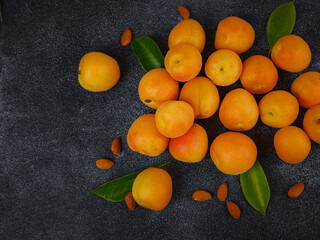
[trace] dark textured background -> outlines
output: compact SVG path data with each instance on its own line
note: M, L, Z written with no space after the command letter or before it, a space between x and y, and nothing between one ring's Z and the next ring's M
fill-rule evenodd
M167 39L170 31L181 19L176 8L180 3L189 8L192 17L200 22L206 31L207 43L203 54L204 60L214 51L213 42L217 23L227 16L236 15L250 22L256 31L255 43L249 51L240 56L244 60L250 55L267 53L266 23L269 15L277 6L286 1L238 1L234 0L198 1L134 1L72 0L68 1L6 0L4 4L3 21L1 29L0 128L0 239L212 239L320 239L320 200L319 166L320 146L312 142L312 151L304 162L290 166L277 158L273 145L273 135L277 130L263 125L260 120L254 129L246 133L255 140L258 148L258 157L269 181L271 192L271 197L266 216L262 216L248 204L242 193L238 176L224 175L217 170L208 155L201 163L191 164L176 161L164 168L172 175L174 187L173 197L168 207L161 211L153 211L139 207L133 212L129 211L124 203L111 203L89 192L105 182L134 171L173 159L168 151L155 158L147 157L131 151L126 144L126 134L133 121L144 113L154 112L139 101L137 88L139 81L145 72L139 64L130 47L122 47L119 42L125 28L131 28L135 37L150 36L158 43L163 53L168 50ZM101 93L90 93L79 86L77 78L77 69L81 57L89 51L101 51L115 58L119 63L122 75L118 84L109 91ZM311 64L305 71L320 70L319 12L320 1L296 1L297 19L293 33L302 36L309 44L313 55ZM229 187L228 199L237 203L242 210L241 218L237 220L231 218L224 203L220 203L215 196L217 186L226 181ZM215 114L211 119L197 121L207 130L210 143L219 134L226 131ZM300 73L287 73L279 70L279 79L276 89L290 90L290 84ZM305 183L305 192L298 199L288 199L287 194L289 187L300 181ZM214 195L208 202L194 202L190 195L197 189L206 189ZM123 152L117 158L109 151L112 140L119 135L123 140ZM100 170L95 165L96 159L106 156L116 163L111 170ZM232 86L219 89L222 98L228 90L241 86L238 82ZM305 109L301 109L300 115L294 124L300 127Z

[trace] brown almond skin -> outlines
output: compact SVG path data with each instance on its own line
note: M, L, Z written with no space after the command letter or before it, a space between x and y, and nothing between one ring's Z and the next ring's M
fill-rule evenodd
M101 169L108 169L113 167L114 165L114 164L111 160L105 159L100 159L96 161L96 166Z
M180 14L183 19L188 19L190 18L190 14L189 10L185 7L180 5L179 7L178 5L178 10Z
M217 191L217 197L221 202L225 201L227 197L228 191L227 183L222 183L224 184L221 184Z
M133 197L132 192L128 192L125 197L125 201L128 208L132 211L136 208L136 202L134 198Z
M206 201L210 199L211 199L212 196L211 195L208 191L202 190L199 190L195 191L192 195L192 199L196 201Z
M294 185L290 188L288 192L288 196L291 198L295 198L299 196L304 190L304 183L300 183L302 182L298 183Z
M132 39L132 33L130 29L126 29L122 36L121 43L122 46L126 46L130 44Z
M121 153L122 145L121 140L120 138L116 138L112 143L111 148L111 152L112 150L113 154L118 155Z
M234 219L238 219L240 217L241 213L241 211L239 207L233 202L232 201L228 201L227 203L227 207L229 212Z

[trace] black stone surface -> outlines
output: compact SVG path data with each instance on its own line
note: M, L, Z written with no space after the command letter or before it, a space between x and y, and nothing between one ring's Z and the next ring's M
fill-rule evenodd
M287 1L238 1L232 0L174 1L141 1L71 0L67 1L7 0L4 4L3 19L1 30L0 124L0 240L29 239L320 239L320 184L319 170L320 146L312 142L312 151L304 162L294 165L284 164L276 155L273 146L273 136L276 130L263 125L260 120L254 129L246 132L257 144L260 162L266 173L271 188L271 197L266 216L262 216L248 204L242 193L238 176L224 175L217 170L208 155L201 163L191 164L176 161L164 168L172 175L174 187L173 197L168 207L161 211L153 211L139 207L133 212L129 211L124 203L112 203L90 193L92 189L108 181L128 173L173 159L168 151L157 157L147 157L131 151L126 144L126 134L133 121L142 114L155 112L139 101L137 88L139 81L145 72L139 64L130 47L122 47L119 42L125 28L131 28L135 37L150 36L157 42L164 54L168 50L167 40L170 30L181 20L176 7L181 4L190 9L191 16L202 24L206 32L207 42L203 55L204 60L214 51L213 40L218 23L224 18L231 15L239 16L251 23L257 33L254 46L240 57L244 60L253 54L268 54L268 44L266 36L266 24L269 15L278 5ZM77 75L78 64L82 56L89 51L101 51L115 58L120 64L121 78L118 84L108 92L96 93L88 92L78 84ZM305 71L320 71L319 15L320 1L296 1L297 19L293 33L303 37L309 45L313 54L311 64ZM241 218L237 220L231 218L224 203L220 203L215 196L217 186L226 181L229 187L228 199L236 202L242 210ZM196 121L207 129L210 143L219 134L226 131L215 114L211 119ZM279 70L279 79L276 89L290 90L290 84L300 73L293 74ZM298 199L288 199L287 194L289 187L300 181L305 183L305 192ZM192 191L205 188L214 195L208 202L196 202L191 199ZM111 170L100 170L95 165L95 160L106 156L116 163ZM118 156L113 155L110 148L113 139L119 136L123 139L123 152ZM229 90L241 86L238 82L232 86L219 89L222 98ZM301 127L305 109L302 109L294 125Z

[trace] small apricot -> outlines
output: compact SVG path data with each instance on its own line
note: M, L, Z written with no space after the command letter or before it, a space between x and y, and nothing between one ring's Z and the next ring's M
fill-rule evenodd
M303 123L303 128L310 138L310 139L319 144L320 144L320 105L316 105L308 109L304 116Z

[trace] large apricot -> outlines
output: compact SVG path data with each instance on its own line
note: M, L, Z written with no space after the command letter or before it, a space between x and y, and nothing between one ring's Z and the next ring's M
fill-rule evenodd
M161 134L158 130L155 123L155 114L145 114L140 117L134 121L129 130L127 136L127 142L130 149L134 151L145 155L152 156L157 156L165 151L169 143L169 139Z
M78 78L80 85L88 91L97 92L105 91L111 89L119 81L120 75L120 71L118 63L115 59L103 53L97 52L90 52L83 56L80 62L78 72Z
M275 65L279 68L285 70L289 72L299 72L305 69L310 64L311 58L311 53L310 49L308 45L301 37L294 35L286 35L278 40L273 47L271 53L271 58Z
M171 199L172 195L172 179L168 172L164 170L159 168L152 167L142 171L138 175L134 181L132 188L132 195L135 200L139 205L152 210L161 210L166 207L169 203Z
M222 20L219 24L216 32L215 39L215 47L217 50L222 49L228 49L240 54L248 50L253 44L255 37L255 32L252 26L246 21L238 17L231 16Z
M299 105L297 99L293 95L288 92L281 90L276 90L278 91L273 91L267 94L263 97L259 103L259 107L260 117L263 123L267 125L272 127L279 128L285 127L291 125L296 119L299 113Z
M310 139L319 144L320 144L320 105L316 105L308 109L304 116L303 123L303 128L310 138Z
M179 137L183 135L192 127L194 120L194 113L193 109L190 104L183 101L167 101L159 106L156 112L155 117L155 121L157 128L161 134L167 137L172 138Z
M242 62L239 56L235 52L226 49L222 49L214 52L210 55L206 62L205 67L205 73L207 77L213 81L213 83L219 86L227 86L232 84L236 82L239 78L242 72Z
M181 43L187 43L191 44L199 50L199 52L202 52L204 48L206 40L205 33L200 23L193 19L185 19L177 24L172 30L169 35L168 44L169 48L171 48Z
M216 137L213 142L210 149L210 155L212 160L218 169L222 172L226 174L236 175L245 172L251 168L254 164L256 160L257 156L257 148L254 142L251 138L244 134L236 132L225 132Z
M272 90L276 85L278 78L278 72L275 66L272 61L268 58L264 56L260 55L255 55L250 57L243 62L243 69L240 78L242 86L248 91L253 94L264 94Z
M202 67L202 57L200 53L197 48L192 45L188 43L180 43L170 49L167 53L165 57L165 67L166 69L172 77L174 79L178 81L185 82L190 80L196 77L199 73Z
M291 86L291 90L292 94L296 97L300 105L301 106L307 108L320 104L320 74L319 72L311 71L312 72L308 72L304 73L294 80Z
M195 119L202 119L211 117L217 110L219 106L220 100L219 93L217 88L212 82L212 81L205 77L197 77L192 80L186 82L181 90L179 99L188 103L192 106L195 114Z
M174 138L170 139L169 146L169 150L171 154L175 159L180 161L192 163L201 161L205 156L207 152L208 148L208 137L206 132L204 128L199 125L194 123L187 133L178 138Z
M254 127L258 121L259 115L259 111L258 106L255 99L252 94L250 94L246 89L238 88L231 91L226 95L221 104L219 111L219 117L222 124L227 128L234 131L245 131L250 129Z
M141 101L148 106L152 108L157 109L159 105L169 100L177 100L179 93L179 83L173 79L167 71L163 68L158 68L150 71L146 73L140 81L138 90Z

